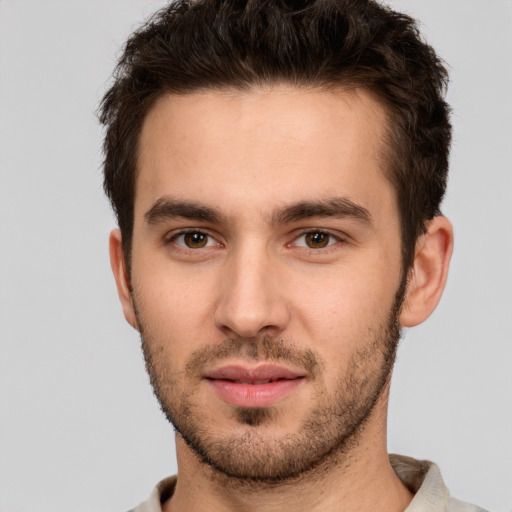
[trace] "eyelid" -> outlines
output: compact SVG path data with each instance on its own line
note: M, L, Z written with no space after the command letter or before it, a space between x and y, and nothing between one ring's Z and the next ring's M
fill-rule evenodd
M218 239L218 237L212 234L208 229L202 228L182 228L171 231L167 234L164 239L164 244L173 244L181 249L186 250L197 251L200 249L204 249L224 245ZM201 248L192 248L185 245L176 243L176 240L180 237L190 233L199 233L204 235L208 237L216 243L208 245Z
M286 245L289 247L297 247L308 250L317 252L321 251L325 251L338 243L346 242L349 238L347 236L339 232L334 232L331 230L323 228L306 228L301 230L296 234L291 242ZM306 235L312 233L318 233L327 235L335 240L335 243L330 243L324 247L319 248L315 248L299 246L294 243L300 238Z
M285 245L288 247L297 247L308 250L318 252L322 250L325 251L337 244L348 241L349 237L343 233L324 228L304 228L295 232L291 241ZM192 248L188 247L184 244L179 244L175 241L180 237L190 233L200 233L210 238L215 243L204 246L202 249L214 247L224 246L223 242L219 240L219 235L212 233L209 229L203 228L188 227L186 228L181 228L171 231L164 236L164 244L173 244L182 249L196 251L200 248ZM312 233L318 233L325 234L336 241L320 248L302 247L295 244L297 240L306 235Z

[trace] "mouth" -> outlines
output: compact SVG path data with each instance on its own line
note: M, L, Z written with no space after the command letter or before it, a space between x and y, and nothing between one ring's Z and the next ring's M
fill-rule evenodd
M237 365L224 366L207 372L205 379L223 401L229 404L241 407L267 407L275 404L289 395L307 378L304 373L294 371L282 366L265 364L253 368Z

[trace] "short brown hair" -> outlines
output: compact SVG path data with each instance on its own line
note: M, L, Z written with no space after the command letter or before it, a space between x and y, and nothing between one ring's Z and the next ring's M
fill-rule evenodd
M115 211L122 234L125 253L129 264L133 226L137 152L137 145L143 121L156 100L166 93L185 94L205 89L220 88L248 89L253 86L284 83L301 87L362 87L375 94L387 110L388 122L385 173L397 194L402 236L402 254L404 270L412 264L417 236L425 232L425 223L439 213L446 186L451 130L448 107L443 98L448 78L446 69L431 47L422 41L415 20L370 0L178 0L158 12L128 39L114 75L114 83L105 95L100 106L100 121L106 128L104 147L104 187Z

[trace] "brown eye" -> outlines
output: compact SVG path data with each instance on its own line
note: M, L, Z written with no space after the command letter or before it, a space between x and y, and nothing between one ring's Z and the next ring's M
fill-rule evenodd
M326 233L318 232L311 232L304 235L305 241L307 247L316 249L317 248L323 248L328 246L330 242L330 235Z
M190 232L183 234L183 241L185 245L189 248L193 248L194 249L206 247L208 243L208 235L204 233L198 232Z

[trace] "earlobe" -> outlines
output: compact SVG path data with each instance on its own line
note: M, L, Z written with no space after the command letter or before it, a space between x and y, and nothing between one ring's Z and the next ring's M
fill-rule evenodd
M133 328L138 329L134 306L130 286L130 282L123 248L121 230L115 229L110 233L109 242L109 247L111 267L115 278L118 294L123 310L124 315L127 321Z
M406 295L400 316L400 322L402 326L407 327L418 325L427 319L435 309L441 297L447 280L449 265L453 249L453 227L447 218L439 216L433 218L427 225L427 232L418 239L414 261L410 272L407 286Z

